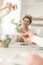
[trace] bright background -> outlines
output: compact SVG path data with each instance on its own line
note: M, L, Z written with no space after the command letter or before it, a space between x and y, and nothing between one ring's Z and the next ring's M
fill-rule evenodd
M12 4L17 4L17 9L15 11L13 10L7 15L6 16L2 18L2 26L3 28L2 29L3 33L1 34L9 34L7 35L15 34L15 26L11 23L11 19L14 19L16 23L17 22L20 20L21 14L21 0L4 0L3 3L4 4L7 2L12 2Z

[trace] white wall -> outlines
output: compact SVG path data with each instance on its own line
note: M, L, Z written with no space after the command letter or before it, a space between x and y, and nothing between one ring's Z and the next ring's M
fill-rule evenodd
M22 16L26 14L29 14L35 17L40 17L38 16L43 17L43 2L39 1L41 2L37 2L36 0L33 1L35 2L32 1L31 3L31 0L30 1L28 0L24 1L26 0L22 0Z

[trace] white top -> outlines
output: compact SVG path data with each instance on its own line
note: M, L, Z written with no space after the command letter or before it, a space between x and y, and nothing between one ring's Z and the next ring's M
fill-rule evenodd
M33 35L31 39L31 41L37 44L38 46L43 47L43 38L39 37L35 35Z

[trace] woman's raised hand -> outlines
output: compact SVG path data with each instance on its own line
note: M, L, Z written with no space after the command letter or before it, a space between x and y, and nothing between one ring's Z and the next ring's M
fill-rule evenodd
M17 9L17 5L15 4L10 3L12 2L7 2L7 3L1 6L0 5L0 10L2 10L8 8L11 10L14 9L12 10L16 10Z

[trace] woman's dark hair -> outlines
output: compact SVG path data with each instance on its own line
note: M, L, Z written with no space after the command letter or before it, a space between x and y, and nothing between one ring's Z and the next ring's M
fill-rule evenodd
M23 18L23 20L26 18L30 19L30 25L32 21L32 16L28 15L25 15Z

